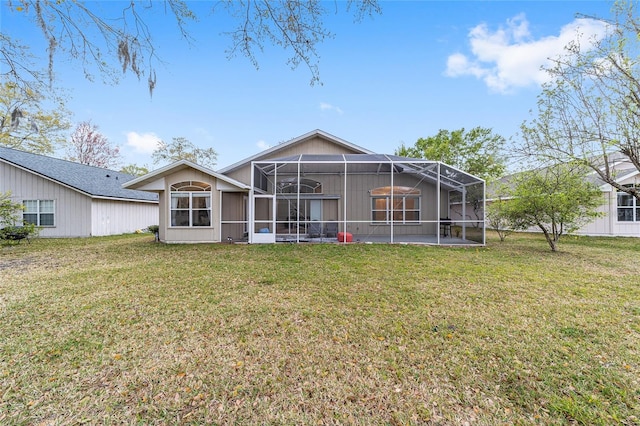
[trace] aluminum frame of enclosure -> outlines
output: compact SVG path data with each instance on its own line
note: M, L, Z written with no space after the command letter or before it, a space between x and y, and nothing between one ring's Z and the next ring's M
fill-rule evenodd
M344 154L322 155L301 154L294 156L251 162L252 188L249 195L249 243L259 243L319 241L309 236L309 226L318 220L322 226L337 221L339 232L353 234L354 241L369 242L443 244L485 244L485 180L441 162L381 154ZM404 205L406 197L393 191L412 186L421 190L419 220L406 221L397 206ZM388 213L390 220L384 223L374 220L372 190L378 186L390 188L389 200L392 206ZM307 210L293 218L283 210L285 205L300 207L310 206L316 216L320 202L321 217L310 217ZM323 183L320 193L303 192L301 183L305 180ZM285 181L298 186L296 191L283 193L280 183ZM326 235L320 241L334 241Z

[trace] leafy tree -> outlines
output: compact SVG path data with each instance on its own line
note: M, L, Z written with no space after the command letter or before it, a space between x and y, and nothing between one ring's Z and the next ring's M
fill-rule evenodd
M115 81L116 70L113 64L119 64L123 72L131 72L139 78L146 77L151 93L157 82L155 64L159 60L153 36L156 32L166 31L166 23L150 18L158 9L173 18L182 37L191 41L188 25L199 18L185 0L145 1L128 1L122 6L107 6L107 2L95 2L48 0L8 0L7 7L29 20L40 29L48 44L48 79L53 80L54 58L61 53L71 59L81 62L87 77L91 79L96 71ZM321 0L241 0L212 3L215 14L226 13L234 22L234 28L224 33L230 40L229 57L240 54L249 58L258 67L257 53L261 53L267 43L292 52L287 64L294 68L303 63L311 71L311 83L319 81L317 44L334 35L325 27L323 20L327 14L336 12L339 3L325 3ZM34 78L45 77L28 65L24 47L19 45L6 34L0 32L0 61L8 76L23 86ZM354 14L356 20L381 12L377 0L347 0L346 11Z
M215 166L217 158L217 152L212 148L205 149L196 147L194 144L184 137L174 137L169 145L162 140L158 147L152 154L152 158L155 164L162 163L170 163L184 159L203 166L211 168Z
M105 136L100 133L97 125L91 123L91 121L85 121L78 124L71 137L67 149L67 158L72 161L91 166L106 168L114 168L119 162L120 155L118 147L114 147Z
M504 158L501 153L506 140L501 136L493 133L491 129L480 127L476 127L467 132L464 128L455 131L441 130L435 135L425 138L421 138L411 147L402 146L396 150L396 155L440 161L488 181L492 181L503 175L506 168ZM482 186L476 185L467 189L466 200L472 207L475 217L479 221L483 215L482 202L483 193Z
M57 146L62 146L65 142L65 134L70 125L65 118L67 114L62 99L52 95L51 99L58 105L54 111L48 111L43 108L45 99L43 90L36 90L37 85L19 89L14 82L3 81L0 86L0 144L8 147L41 154L52 154Z
M547 164L556 164L560 162L577 162L593 170L601 179L620 191L628 193L640 201L640 190L636 187L623 186L616 182L616 171L611 166L613 156L624 154L640 172L640 37L640 19L635 1L620 1L613 4L613 20L601 20L609 27L606 36L599 40L575 41L566 47L564 55L556 59L547 70L551 78L538 97L537 118L522 124L523 143L522 152L529 157Z
M135 164L128 164L130 165L123 166L120 171L124 173L129 174L135 176L141 176L145 175L149 173L149 171L148 167L144 166L139 166Z
M425 138L421 138L411 147L402 146L396 150L396 155L417 158L422 158L435 161L440 161L486 180L491 180L502 176L505 170L504 158L501 153L506 140L501 136L493 133L491 129L480 127L476 127L467 132L464 128L452 131L440 130L436 135Z
M598 211L598 207L602 205L604 201L601 191L596 185L585 179L588 170L583 166L572 164L560 164L555 166L520 173L514 176L507 190L503 189L508 200L502 201L506 204L500 213L504 215L507 222L521 229L531 227L537 227L542 231L552 251L557 251L557 245L562 235L572 232L601 215Z
M490 228L495 230L499 237L501 242L505 241L506 237L515 231L526 229L526 224L518 214L512 210L513 203L509 202L512 200L499 197L495 200L494 200L487 205L486 216L487 226Z
M0 227L7 226L14 226L18 219L18 215L23 209L23 205L19 203L16 203L11 200L11 192L5 193L0 193Z
M17 224L22 221L20 214L24 209L24 207L21 203L17 203L11 200L11 192L0 193L0 240L10 241L28 237L30 235L35 235L37 230L34 224L24 224L20 226Z

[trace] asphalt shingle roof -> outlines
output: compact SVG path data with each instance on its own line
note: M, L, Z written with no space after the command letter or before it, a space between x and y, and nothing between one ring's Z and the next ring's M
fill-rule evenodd
M158 201L158 195L150 192L122 188L122 184L135 178L135 176L120 172L102 168L90 166L46 156L35 154L0 146L0 159L20 167L26 169L73 188L93 197L101 197L151 201Z

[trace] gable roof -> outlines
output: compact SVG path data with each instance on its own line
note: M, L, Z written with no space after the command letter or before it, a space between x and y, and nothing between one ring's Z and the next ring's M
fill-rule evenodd
M183 169L192 168L214 177L231 185L246 190L252 189L247 185L245 184L214 171L206 167L194 163L187 160L180 160L151 172L143 176L131 180L122 185L126 188L141 188L146 184Z
M122 184L132 180L135 176L120 172L59 159L0 146L0 161L30 172L41 177L68 187L93 198L109 198L155 202L159 201L157 194L141 191L132 190L123 188Z
M360 154L374 154L374 152L325 132L319 129L317 129L267 149L233 164L218 170L219 173L225 174L241 167L253 161L266 159L277 153L277 152L303 142L314 137L319 136L341 146Z

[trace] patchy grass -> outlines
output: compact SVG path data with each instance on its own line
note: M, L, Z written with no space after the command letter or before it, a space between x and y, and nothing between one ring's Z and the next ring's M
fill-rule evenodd
M514 235L504 243L490 240L487 247L471 249L393 245L161 245L147 235L70 240L41 240L0 249L0 424L144 423L149 424L486 424L639 424L640 400L640 244L637 239L566 238L559 253L551 253L540 236Z

